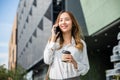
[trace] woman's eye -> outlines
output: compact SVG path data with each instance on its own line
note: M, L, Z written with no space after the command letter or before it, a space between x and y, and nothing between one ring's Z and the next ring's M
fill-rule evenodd
M71 20L67 18L64 20L68 21Z
M59 21L62 22L62 20Z

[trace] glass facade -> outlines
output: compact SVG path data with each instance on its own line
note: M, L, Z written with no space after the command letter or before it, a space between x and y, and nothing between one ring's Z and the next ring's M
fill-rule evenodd
M119 17L120 19L120 4L119 6L120 0L80 0L82 7L83 12L84 14L85 20L87 27L87 28L89 35L91 35L98 31L99 30L105 27L109 24L118 19Z

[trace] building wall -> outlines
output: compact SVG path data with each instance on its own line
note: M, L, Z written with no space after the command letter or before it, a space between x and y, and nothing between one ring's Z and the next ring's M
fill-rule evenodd
M65 5L65 9L72 12L75 16L81 26L83 32L85 36L85 40L87 45L89 61L90 63L90 69L88 73L84 76L81 76L81 80L105 80L105 71L110 68L111 68L113 64L112 65L109 59L110 59L110 55L112 55L112 48L116 43L115 35L119 32L120 27L120 12L119 8L120 8L119 2L120 2L119 0L84 0L75 0L77 1L71 0L64 0L66 1ZM99 34L95 34L98 33L99 31ZM74 2L74 6L73 4Z
M80 0L72 1L74 0L65 0L65 10L71 11L77 20L79 24L80 25L83 32L84 36L88 36L88 33L85 20L82 8ZM73 5L74 2L75 5Z
M17 47L16 42L16 28L17 24L16 21L17 23L16 19L17 21L16 17L15 17L12 30L11 36L9 44L9 59L8 63L9 61L8 65L9 63L8 68L11 70L16 68L16 45Z
M17 40L18 42L17 51L18 49L17 54L18 52L17 59L17 64L22 66L24 68L28 70L29 69L35 65L37 63L43 58L43 51L49 37L51 28L52 26L52 20L51 16L52 10L51 6L52 6L51 4L52 0L43 0L45 1L39 0L21 0L18 7L17 11L18 17L17 21L18 23L18 33Z
M120 0L88 0L90 1L86 0L80 0L82 7L85 18L86 23L89 35L91 35L100 30L101 29L102 29L107 25L111 23L117 19L120 18L120 4L119 6Z
M17 26L18 30L17 35L17 39L18 43L17 48L17 65L21 65L24 68L28 70L30 69L33 70L32 74L30 75L34 74L34 80L42 80L46 71L47 67L45 65L43 66L35 66L38 62L42 60L43 56L43 51L50 35L50 31L52 26L52 19L54 15L51 14L53 14L52 9L52 0L20 0L20 1L17 12L17 18L18 16L17 22L18 22ZM92 45L92 49L88 46L91 50L88 52L90 64L90 70L88 74L83 77L83 80L104 80L105 78L105 68L107 63L105 61L106 56L108 56L107 59L108 61L110 53L107 50L102 52L99 51L99 53L97 52L93 52L98 50L94 50L100 46L96 43L93 43L98 46L96 46ZM65 10L71 11L75 16L81 26L82 29L85 36L89 37L88 33L89 34L93 34L90 32L88 32L88 25L85 24L87 24L86 17L82 3L80 0L75 0L77 1L71 0L65 0ZM94 38L93 41L94 42L100 38L102 37L97 36L98 39ZM99 4L98 2L94 2L94 0L92 4ZM95 29L99 30L96 25ZM90 45L92 44L88 41L85 42L89 43ZM109 4L107 2L103 5L107 4L105 5ZM36 67L38 67L41 69L36 69ZM98 42L102 42L102 40L98 41ZM108 49L106 47L106 45L104 49ZM101 55L101 53L105 54L103 55ZM108 43L110 43L109 40ZM43 61L42 64L44 64ZM74 3L75 5L72 4ZM98 17L100 16L95 16ZM106 26L105 24L104 27ZM108 38L110 37L109 35ZM94 37L90 38L91 39ZM102 63L104 62L105 64ZM114 42L113 40L112 42ZM109 55L107 54L109 53ZM102 66L102 70L101 68ZM91 29L92 31L92 28Z

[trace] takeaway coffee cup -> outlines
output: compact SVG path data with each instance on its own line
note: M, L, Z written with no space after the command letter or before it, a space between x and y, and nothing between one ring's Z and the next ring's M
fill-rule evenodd
M65 57L70 56L71 52L70 54L70 51L64 50L61 52L63 53L62 56L62 60L63 62L67 62L65 59Z

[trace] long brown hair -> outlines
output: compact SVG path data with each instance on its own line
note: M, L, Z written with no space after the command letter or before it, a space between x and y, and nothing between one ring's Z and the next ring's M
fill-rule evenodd
M84 39L83 36L82 32L79 25L77 21L71 12L67 11L61 11L58 15L58 16L55 23L56 24L60 23L59 22L60 17L62 13L67 13L70 17L72 21L72 32L71 32L73 37L75 40L76 45L74 46L80 50L84 49L83 48L83 42L82 44L81 39ZM60 40L59 44L60 42L60 48L58 49L62 48L64 40L63 41L63 37L61 33L59 36Z

